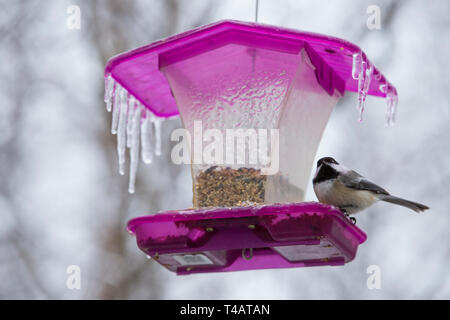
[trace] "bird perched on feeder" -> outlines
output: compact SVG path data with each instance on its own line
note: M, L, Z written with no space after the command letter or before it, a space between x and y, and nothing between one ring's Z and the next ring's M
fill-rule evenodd
M325 157L318 160L317 167L313 180L313 185L315 193L319 201L326 204L330 204L337 207L347 215L356 213L370 206L379 200L403 206L415 211L420 212L430 208L422 204L399 198L391 195L384 189L365 178L356 172L341 165L337 161L331 157Z

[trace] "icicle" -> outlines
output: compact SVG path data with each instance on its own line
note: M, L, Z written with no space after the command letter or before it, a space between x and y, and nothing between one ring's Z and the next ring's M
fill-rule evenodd
M110 98L109 87L109 83L111 78L110 74L109 76L104 78L105 91L104 94L104 102L106 103Z
M395 122L396 112L397 110L398 98L397 94L395 90L392 86L388 85L387 87L386 100L387 105L386 122L386 126L390 126L394 124Z
M159 156L162 154L161 129L162 123L164 119L157 117L143 106L139 101L109 75L105 79L105 89L104 100L108 111L112 113L111 133L117 134L117 150L119 166L119 173L124 176L126 167L126 148L129 147L130 161L129 192L134 194L138 163L140 158L147 164L151 163L153 159L153 153Z
M160 156L162 152L161 147L161 125L163 121L163 118L155 117L153 117L152 121L155 127L155 155Z
M358 76L358 85L357 100L358 120L358 121L362 122L362 116L364 109L364 105L365 97L363 94L363 89L365 80L365 76L366 74L364 68L365 70L365 63L366 62L362 61L361 68L360 72Z
M127 126L126 130L127 134L127 140L126 144L129 149L131 146L132 140L131 135L132 137L132 128L133 120L132 122L133 117L136 107L136 99L132 96L130 96L129 105L130 107L128 113Z
M147 164L151 163L153 155L152 154L152 140L153 136L152 125L152 121L151 117L153 117L153 115L148 111L144 108L145 110L145 117L142 122L141 127L141 151L142 161Z
M358 102L357 107L359 115L358 117L358 121L362 122L362 117L364 109L364 106L367 95L370 85L373 71L373 67L369 62L363 61L362 62L360 73L358 77Z
M360 72L361 74L362 58L361 53L354 53L353 56L352 71L352 75L353 79L358 80L359 78Z
M135 191L135 183L137 170L139 159L139 133L141 117L141 106L139 103L133 115L132 122L131 136L130 159L130 165L129 188L129 193L133 194Z
M392 121L391 119L392 124L395 124L396 122L396 116L398 108L398 95L396 91L394 91L392 97Z
M129 108L128 103L128 95L125 90L121 90L119 98L119 104L120 108L118 124L117 135L117 147L119 167L119 173L124 176L125 173L125 161L126 139L127 116L127 112Z
M105 78L105 90L104 101L106 104L106 108L108 112L111 112L112 104L112 99L114 92L115 87L115 83L111 75L107 75L109 76Z
M115 93L116 86L114 82L112 85L111 95L110 98L106 103L106 108L108 112L111 112L112 110L113 97Z
M121 93L124 89L118 84L116 84L116 87L115 92L113 97L112 116L112 122L111 131L112 135L117 133L118 121L119 114L121 102L120 100Z

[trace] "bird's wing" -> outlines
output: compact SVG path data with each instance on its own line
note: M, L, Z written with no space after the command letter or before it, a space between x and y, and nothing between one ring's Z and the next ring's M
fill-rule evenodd
M366 179L355 171L351 171L343 175L339 175L338 180L346 186L346 187L358 190L365 190L373 192L377 194L381 194L390 195L386 190Z

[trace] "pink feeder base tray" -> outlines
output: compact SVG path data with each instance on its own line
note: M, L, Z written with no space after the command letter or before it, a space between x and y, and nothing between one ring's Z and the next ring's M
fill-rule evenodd
M335 265L342 265L354 259L358 246L366 240L366 235L338 210L334 207L314 202L275 204L258 206L219 208L206 208L170 211L134 218L128 222L128 231L136 236L138 247L160 264L179 275L197 273L224 272L246 270Z

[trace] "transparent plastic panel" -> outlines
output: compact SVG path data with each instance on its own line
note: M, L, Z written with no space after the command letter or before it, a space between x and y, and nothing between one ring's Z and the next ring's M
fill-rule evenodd
M294 54L236 44L229 44L161 68L168 81L178 106L183 124L191 136L191 155L194 190L194 207L226 207L303 200L304 193L312 162L327 119L338 97L328 95L317 82L311 63L305 60L306 53Z
M278 124L280 130L279 147L279 170L277 174L268 176L266 191L266 202L270 203L299 202L304 200L304 195L308 182L315 155L322 135L331 113L339 98L339 94L336 93L332 96L328 95L316 80L313 66L309 60L306 51L302 50L299 56L299 63L296 74L281 107L281 114Z

